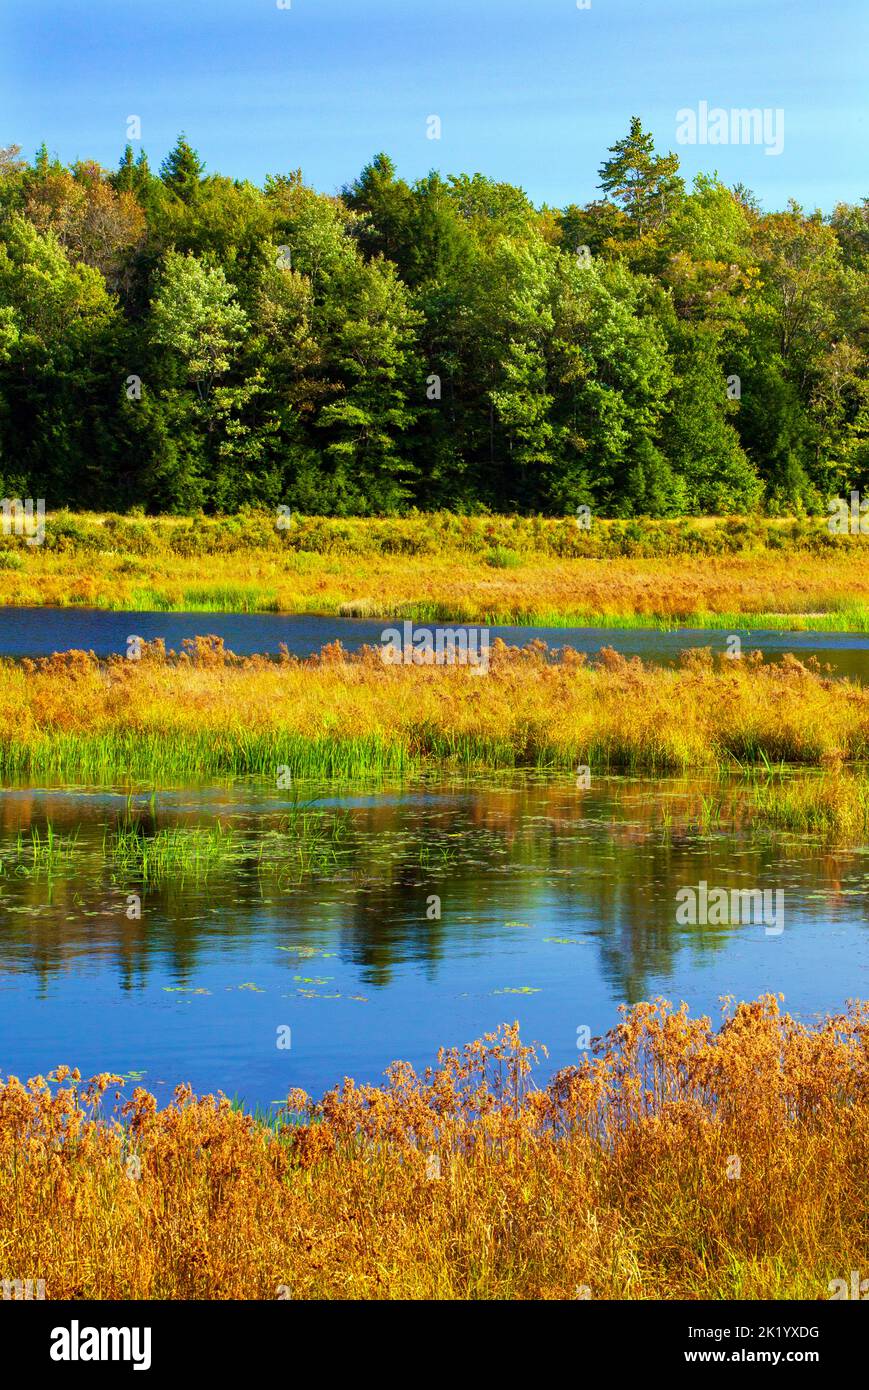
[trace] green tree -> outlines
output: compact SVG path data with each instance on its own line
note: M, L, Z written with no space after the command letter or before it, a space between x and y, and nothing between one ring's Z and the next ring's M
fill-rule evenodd
M227 373L244 336L248 321L220 267L209 267L191 253L184 255L171 251L167 256L158 292L152 304L150 331L152 341L171 349L182 361L188 378L206 410L218 379Z
M609 149L610 158L599 168L599 183L604 192L620 206L636 225L640 234L661 224L676 207L684 193L684 184L678 173L678 157L671 152L664 156L656 156L652 134L644 131L640 118L635 116L631 120L629 134Z
M189 144L183 132L179 136L173 149L162 163L159 175L166 187L184 201L189 202L197 192L206 167L198 154Z
M683 481L685 489L685 509L695 513L751 512L756 508L763 495L763 485L741 445L739 434L728 416L739 412L737 397L728 398L727 375L721 361L715 335L693 325L683 327L674 364L675 372L668 413L662 435L662 448L671 466Z
M14 214L5 221L0 252L0 486L5 490L12 484L19 495L44 496L53 505L100 506L114 490L114 389L108 386L113 363L123 351L123 323L99 271L82 263L71 265L53 231L41 234L22 215Z
M162 475L161 486L171 488L174 503L191 506L198 498L215 504L225 486L225 455L233 453L230 441L244 431L239 416L258 384L230 375L241 354L248 320L221 268L207 265L191 254L168 253L146 325L147 341L168 353L168 361L154 360L154 385L162 394L166 418L172 421L176 443L168 458L169 472ZM210 488L205 481L206 475L212 478Z

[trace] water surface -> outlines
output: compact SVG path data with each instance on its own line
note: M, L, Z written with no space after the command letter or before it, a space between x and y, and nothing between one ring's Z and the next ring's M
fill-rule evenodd
M514 772L468 779L427 775L393 787L300 786L328 820L341 814L344 829L333 862L306 873L292 853L264 870L254 847L274 834L292 807L287 796L253 779L129 797L126 789L8 788L0 804L0 1069L27 1077L62 1063L138 1076L164 1100L179 1080L267 1105L297 1085L317 1094L346 1075L374 1081L397 1056L423 1067L441 1045L462 1044L508 1020L519 1019L524 1036L549 1045L548 1072L577 1060L577 1028L599 1034L618 1022L618 1005L660 995L715 1013L719 996L784 991L788 1006L807 1018L869 994L869 907L865 851L829 851L802 840L776 841L741 829L739 785L601 776L584 792L566 775ZM194 873L145 887L134 875L113 873L105 842L115 825L136 815L151 829L223 825L252 848L245 860L198 879ZM761 925L681 927L676 922L676 891L701 880L715 886L783 889L785 931L769 936ZM29 871L20 845L50 822L59 835L78 836L73 852L50 870ZM721 828L703 828L702 795L720 802ZM129 894L141 896L141 920L126 916ZM276 1047L280 1027L291 1028L291 1050ZM440 919L430 916L434 896L440 898Z
M126 612L79 608L0 608L0 656L32 656L73 649L93 650L100 657L126 652L130 635L149 641L162 638L168 649L180 650L183 640L210 633L222 637L227 648L239 654L268 653L277 656L283 643L293 655L304 657L337 640L350 652L364 645L379 645L384 631L402 625L395 619L368 620L310 615ZM711 629L649 629L537 627L494 625L488 628L491 640L499 637L509 644L521 646L538 639L553 647L569 646L592 655L605 647L658 664L674 664L685 648L706 647L725 652L729 633ZM736 629L744 651L761 650L772 660L790 651L802 659L814 657L836 674L864 681L869 675L869 633L857 633Z

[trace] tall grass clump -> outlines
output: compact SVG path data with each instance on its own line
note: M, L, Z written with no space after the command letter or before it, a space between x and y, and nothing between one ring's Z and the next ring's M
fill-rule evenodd
M130 819L104 836L104 852L114 868L128 878L134 875L145 884L172 879L182 880L187 877L204 878L215 868L225 867L237 857L236 839L231 828L224 827L220 821L209 827L184 827L178 826L148 830L139 822Z
M785 763L818 766L866 759L869 754L869 690L845 679L833 679L791 657L769 664L753 653L734 663L701 649L686 653L679 669L658 669L604 648L593 662L568 648L554 654L539 641L519 650L493 642L488 673L483 677L462 666L388 666L372 648L348 656L336 643L309 660L234 657L215 639L198 638L179 654L166 653L159 642L145 647L139 663L75 651L34 661L0 664L0 774L8 778L41 776L115 783L129 779L188 782L207 777L257 775L275 784L280 767L297 777L394 777L431 763L477 768L541 767L566 770L583 763L597 769L658 772Z
M78 843L78 833L64 834L57 831L51 821L47 821L44 827L33 825L27 831L19 830L14 841L5 851L0 848L0 874L50 874L69 864L74 857Z
M770 996L727 1008L721 1028L660 1001L636 1005L579 1065L564 1068L543 1088L532 1079L538 1049L524 1045L511 1024L462 1049L444 1049L425 1073L395 1062L381 1087L345 1082L315 1103L298 1091L288 1095L285 1116L265 1127L223 1097L196 1097L183 1085L165 1110L143 1089L113 1095L121 1079L106 1073L86 1085L67 1067L24 1084L12 1076L0 1085L0 1213L4 1266L11 1277L45 1278L48 1298L275 1298L549 1299L820 1299L864 1261L869 1204L864 1176L869 1127L869 1006L859 1003L812 1026L796 1021Z
M869 836L869 778L865 771L849 773L837 765L822 776L808 780L792 780L753 786L747 794L749 822L777 830L807 835L819 840L856 845L864 844Z

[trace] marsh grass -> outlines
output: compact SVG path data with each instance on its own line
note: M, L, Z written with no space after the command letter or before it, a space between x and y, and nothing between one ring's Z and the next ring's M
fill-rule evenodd
M28 831L19 830L14 841L5 852L0 846L0 874L50 875L69 865L73 861L79 845L78 831L68 835L57 831L51 821L47 821L44 827L31 826Z
M324 875L338 867L352 847L351 819L347 812L340 809L327 813L313 808L313 803L294 802L291 810L282 816L276 831L260 840L258 860L271 866L279 875L294 872L298 875Z
M0 775L11 780L27 777L57 777L104 785L124 780L155 781L163 784L223 777L259 776L274 781L276 767L291 766L293 776L304 779L385 777L399 775L419 764L403 744L391 744L379 733L336 739L275 731L253 732L237 727L218 732L210 728L185 730L180 741L169 742L157 731L135 732L116 728L100 734L50 732L26 745L17 742L0 747Z
M324 518L296 516L291 527L278 532L272 513L250 511L234 517L147 518L61 513L47 516L45 546L29 547L16 537L0 543L0 602L21 605L78 605L162 611L297 612L434 621L629 627L805 628L869 631L869 578L864 537L830 537L823 518L778 520L757 518L597 521L589 532L578 529L573 518L458 516L445 512L386 518Z
M838 767L817 778L810 780L797 780L753 786L747 796L747 815L750 823L780 831L810 836L815 840L858 846L864 845L869 837L869 777L865 771L850 773Z
M667 843L676 833L682 842L693 837L755 840L794 836L811 843L813 847L863 848L869 838L869 767L862 765L844 765L834 760L812 769L779 763L765 766L761 763L707 779L706 789L697 785L674 812L672 802L660 802L654 814L654 835ZM645 825L646 832L652 834L651 821Z
M423 1073L396 1062L381 1087L345 1082L316 1103L294 1091L279 1114L262 1123L225 1098L196 1097L184 1086L165 1110L142 1088L111 1098L121 1079L105 1074L86 1085L68 1067L24 1085L11 1076L0 1087L0 1219L5 1267L46 1278L48 1298L275 1298L282 1284L294 1298L575 1299L583 1289L593 1299L824 1299L831 1281L864 1264L869 1201L864 1177L869 1128L869 1006L859 1003L810 1027L782 1012L778 998L767 996L752 1003L726 1004L722 1027L658 1001L636 1005L586 1056L538 1089L532 1076L539 1049L523 1045L513 1024L462 1049L441 1050L437 1065ZM123 1161L133 1151L141 1161L141 1179L131 1180Z
M100 783L149 780L153 783L255 775L275 784L279 767L289 767L293 779L399 778L434 764L464 770L527 768L567 770L582 762L595 771L657 772L772 767L784 762L818 766L869 759L869 690L848 680L827 678L815 665L789 657L767 664L757 652L734 663L702 649L684 653L679 669L652 667L604 648L593 662L568 648L556 654L537 641L520 650L493 642L488 675L482 678L459 666L386 666L371 648L349 655L335 643L310 660L234 657L217 638L196 638L180 655L166 654L160 643L145 644L142 661L100 660L82 651L0 665L0 774L6 778L51 777Z
M190 879L202 883L212 874L243 871L268 877L279 885L333 872L351 851L350 819L343 810L323 811L310 802L295 801L289 811L279 816L274 827L239 829L218 819L203 825L176 824L160 827L156 794L151 796L146 808L137 806L130 795L124 813L115 823L103 827L101 847L80 836L79 829L70 834L59 832L51 821L18 830L14 839L0 842L0 876L93 872L97 862L100 870L107 870L114 882L139 881L145 888Z
M226 827L219 820L211 827L174 827L147 831L139 822L129 822L105 833L103 845L104 853L113 870L127 880L134 876L146 885L171 879L183 880L189 876L201 881L215 868L225 868L238 858L238 847L232 829Z

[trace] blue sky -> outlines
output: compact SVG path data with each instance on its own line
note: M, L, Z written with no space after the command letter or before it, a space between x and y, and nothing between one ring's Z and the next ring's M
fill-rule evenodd
M0 12L0 144L16 142L30 155L42 140L64 161L90 156L114 167L125 144L128 115L142 117L142 144L156 167L182 128L212 170L260 182L265 174L302 166L306 179L325 192L340 189L380 149L388 151L409 180L436 166L444 172L479 172L522 185L534 200L559 206L596 197L597 170L607 147L624 134L632 113L640 116L662 150L676 150L687 178L702 170L752 187L770 210L791 197L823 209L867 195L869 5L858 0L591 0L591 9L577 10L576 0L292 0L288 10L271 0L4 0ZM768 156L761 145L677 145L676 111L711 106L783 109L785 140L781 155ZM442 119L441 140L425 137L429 115Z

